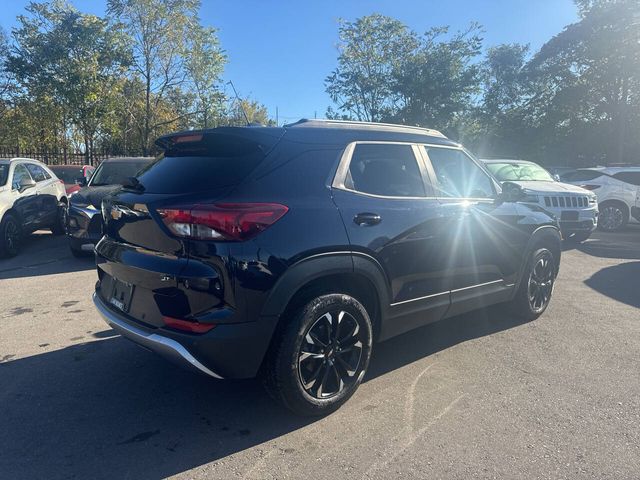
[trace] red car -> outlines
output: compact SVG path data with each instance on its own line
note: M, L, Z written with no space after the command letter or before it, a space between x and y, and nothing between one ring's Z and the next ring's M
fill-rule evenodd
M64 182L67 195L70 196L79 190L80 190L81 186L87 183L89 179L95 170L95 167L87 165L50 165L49 168L54 172L56 176Z

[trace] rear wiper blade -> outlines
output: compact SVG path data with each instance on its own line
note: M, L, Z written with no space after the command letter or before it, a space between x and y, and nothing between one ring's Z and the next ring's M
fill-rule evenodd
M128 177L122 182L122 186L127 189L135 190L136 191L143 192L145 189L144 185L135 177Z

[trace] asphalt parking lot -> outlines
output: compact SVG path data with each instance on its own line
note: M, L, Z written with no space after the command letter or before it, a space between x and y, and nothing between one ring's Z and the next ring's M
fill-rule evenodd
M0 478L216 478L277 479L400 478L639 478L640 468L640 227L617 234L598 234L577 249L566 249L551 306L537 322L522 324L498 307L437 323L376 346L366 382L342 409L327 418L311 420L294 417L270 400L256 381L216 381L183 371L114 334L97 316L90 298L95 280L92 259L74 259L66 248L65 239L42 233L31 237L19 257L0 262Z

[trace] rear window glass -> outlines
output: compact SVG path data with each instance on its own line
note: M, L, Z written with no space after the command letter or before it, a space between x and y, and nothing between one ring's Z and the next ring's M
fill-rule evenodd
M79 167L64 167L62 168L52 168L54 174L66 184L74 184L77 180L83 176L82 169Z
M105 161L99 166L94 174L91 178L91 186L112 185L122 184L128 177L134 177L145 167L150 163L147 161Z
M187 145L168 150L163 156L143 170L137 177L147 193L176 193L199 192L217 188L236 185L243 181L247 176L265 157L262 146L243 138L219 134L206 137L204 141L197 143L192 147Z

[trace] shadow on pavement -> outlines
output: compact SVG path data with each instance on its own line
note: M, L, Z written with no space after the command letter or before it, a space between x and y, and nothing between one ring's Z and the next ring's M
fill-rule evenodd
M80 258L74 257L69 250L65 236L55 236L49 233L38 232L24 237L22 248L18 255L12 258L0 258L0 279L20 278L90 270L95 268L95 263L93 255Z
M640 290L638 285L640 277L640 262L629 262L619 264L601 269L584 282L588 286L600 293L620 302L630 305L640 309Z
M257 381L216 381L184 371L118 337L109 338L110 330L94 334L99 340L0 364L0 401L3 406L0 425L0 478L131 478L140 479L163 478L215 461L291 432L318 420L295 417L269 399ZM371 379L463 341L517 326L520 322L501 312L504 308L476 312L427 326L376 346L367 380ZM283 455L296 453L284 450Z
M581 244L576 245L568 242L564 242L563 247L563 251L576 250L589 255L602 258L629 259L640 259L640 229L638 225L629 225L625 230L618 232L606 233L598 231L594 232L589 240Z

